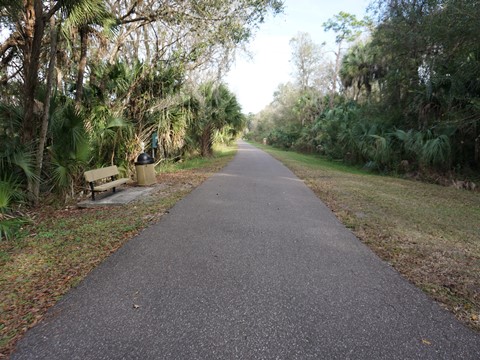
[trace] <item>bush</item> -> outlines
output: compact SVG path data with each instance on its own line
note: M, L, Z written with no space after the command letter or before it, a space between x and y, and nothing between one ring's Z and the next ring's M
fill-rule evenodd
M20 226L27 222L20 214L13 211L13 207L14 203L18 203L24 200L24 195L18 183L13 180L13 178L5 178L0 181L0 240L12 238Z
M298 128L294 126L286 128L275 129L271 131L267 138L268 143L279 148L288 149L292 148L299 138L300 136L300 132Z

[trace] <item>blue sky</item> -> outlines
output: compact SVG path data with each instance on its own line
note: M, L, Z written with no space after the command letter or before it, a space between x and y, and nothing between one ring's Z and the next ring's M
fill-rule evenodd
M236 61L227 78L227 82L231 90L236 94L244 113L256 113L261 110L272 101L273 93L280 83L289 81L292 70L290 63L291 52L289 41L299 32L306 32L310 34L314 42L319 43L327 42L326 49L334 49L334 34L323 32L322 23L342 11L354 14L361 18L366 14L366 9L371 0L285 0L285 13L274 18L270 17L261 26L255 38L248 47L254 58L249 60L245 55L238 54Z

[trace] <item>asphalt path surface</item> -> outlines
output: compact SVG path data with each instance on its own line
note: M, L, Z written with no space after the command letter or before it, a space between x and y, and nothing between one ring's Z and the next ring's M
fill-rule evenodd
M342 359L480 359L480 336L462 325L377 257L337 220L328 208L289 170L267 154L245 143L240 143L237 156L224 170L212 177L180 202L156 224L143 231L98 267L78 286L53 307L44 321L29 331L19 345L12 359Z

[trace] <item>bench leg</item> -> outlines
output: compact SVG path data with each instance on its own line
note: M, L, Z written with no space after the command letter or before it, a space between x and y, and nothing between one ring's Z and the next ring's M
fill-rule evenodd
M90 182L90 186L92 194L92 201L95 201L95 197L94 184L93 182Z

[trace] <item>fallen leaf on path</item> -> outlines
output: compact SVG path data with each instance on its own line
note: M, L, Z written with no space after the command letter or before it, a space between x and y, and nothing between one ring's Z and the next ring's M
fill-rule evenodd
M422 339L422 343L426 345L431 345L431 342L425 339Z

